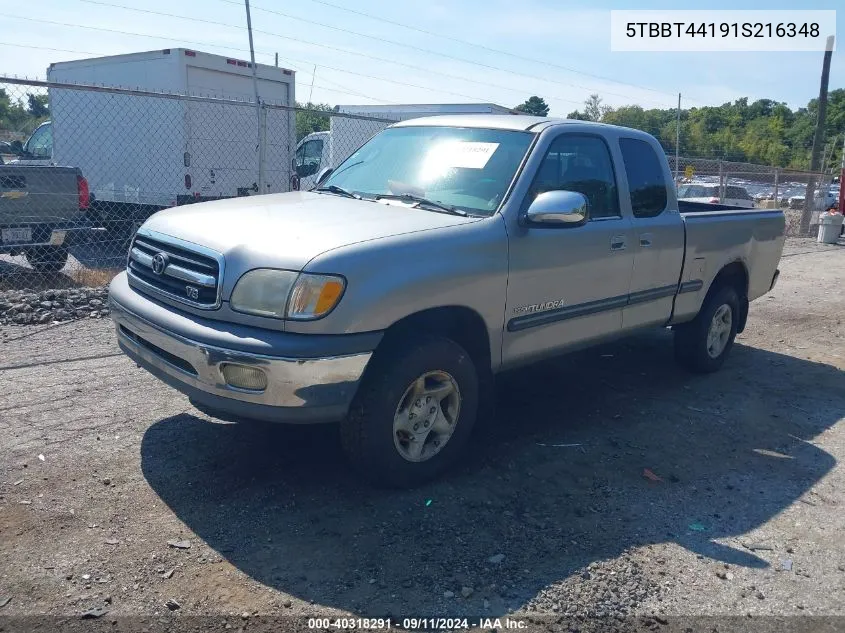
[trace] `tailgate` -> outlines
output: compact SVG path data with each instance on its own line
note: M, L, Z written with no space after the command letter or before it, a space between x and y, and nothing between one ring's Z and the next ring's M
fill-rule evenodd
M35 223L44 224L51 224L81 221L85 217L79 206L79 196L77 178L79 170L73 167L29 166L10 165L0 167L0 225L4 226Z

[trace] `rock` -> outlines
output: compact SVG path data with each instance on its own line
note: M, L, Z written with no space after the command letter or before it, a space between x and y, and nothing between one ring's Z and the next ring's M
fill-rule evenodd
M841 571L845 572L845 564L839 564L837 568L840 572Z
M241 619L246 620L248 620L250 616L251 615L247 612L243 612L241 615Z
M49 310L53 307L53 303L50 301L43 301L38 305L42 308Z
M66 580L72 580L74 576L73 573L69 573L65 575Z
M94 619L99 618L108 613L108 610L103 607L94 607L82 613L81 618L84 619Z
M756 598L759 600L763 600L765 598L764 594L760 591L759 590L756 594Z
M104 602L107 604L111 604L113 599L112 600L112 596L109 595L104 598Z
M487 561L494 564L498 564L503 562L505 558L505 554L498 554L491 556Z
M91 576L89 575L91 574L83 574L82 577L83 580L89 580Z
M105 544L111 545L115 545L119 544L119 540L118 539L110 538L105 540Z
M446 590L443 595L445 599L446 598L453 598L455 595L454 591Z
M724 580L731 580L733 579L733 575L731 572L727 572L722 570L720 570L716 572L717 577Z
M102 483L107 486L111 484L111 479L109 478L104 478Z
M167 543L169 547L180 549L190 549L191 545L190 541L186 540L168 540Z
M175 571L175 568L174 568L162 573L161 576L164 579L170 579L173 575Z
M178 610L181 608L181 604L177 601L176 600L171 598L166 601L165 605L169 610L173 611Z
M790 559L786 559L781 562L781 566L782 570L787 571L791 571L793 566L793 561Z
M461 590L461 594L465 599L470 597L474 592L474 591L473 587L463 586Z
M6 596L4 597L0 597L0 608L4 607L11 602L12 598L12 596Z
M48 313L47 313L40 315L36 321L40 324L44 324L49 322L53 320L52 314Z
M792 547L787 547L786 550L787 553L792 554L794 553L794 548Z
M283 606L286 608L291 608L292 604L292 601L288 599L287 599L283 602Z
M88 305L92 308L97 308L101 307L103 304L102 300L96 299L91 299L88 303Z

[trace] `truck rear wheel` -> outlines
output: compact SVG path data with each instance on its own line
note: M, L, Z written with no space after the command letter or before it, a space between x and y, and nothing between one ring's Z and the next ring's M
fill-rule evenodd
M740 300L734 287L727 285L715 289L709 293L699 313L693 321L675 328L674 336L675 356L680 365L696 373L709 373L718 370L723 364L733 345L740 317Z
M455 462L468 440L477 414L479 389L476 369L468 353L452 340L437 336L425 336L405 345L393 345L374 356L347 418L341 422L341 438L345 453L354 468L375 484L390 487L411 487L433 479Z
M25 251L25 256L28 262L33 269L38 272L44 273L59 272L66 264L69 256L68 249L63 246L39 246L30 248Z

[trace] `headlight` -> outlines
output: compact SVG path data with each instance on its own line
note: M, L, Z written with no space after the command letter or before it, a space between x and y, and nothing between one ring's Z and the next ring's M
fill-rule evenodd
M238 281L230 299L232 309L240 312L276 318L287 318L297 320L310 320L319 318L329 313L338 303L345 288L345 282L342 277L331 275L320 275L270 269L258 269L245 273Z

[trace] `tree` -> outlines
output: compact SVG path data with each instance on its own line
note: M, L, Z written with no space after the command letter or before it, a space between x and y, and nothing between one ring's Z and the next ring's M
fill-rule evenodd
M597 94L592 94L584 101L585 107L584 114L587 120L597 122L601 121L605 115L613 110L608 106L603 106L601 97Z
M47 117L49 115L48 102L48 97L46 94L36 95L31 93L27 95L28 105L27 110L32 117L39 118Z
M532 96L523 103L515 107L516 110L525 114L543 117L548 115L550 109L543 98L536 96Z
M332 106L325 104L314 104L310 102L303 104L297 102L296 107L308 109L306 110L296 110L296 137L297 143L310 133L329 130L330 126L330 116L318 114L319 111L330 112L333 110Z
M575 110L567 115L566 118L568 119L581 120L585 120L583 121L589 120L586 115L577 110Z

